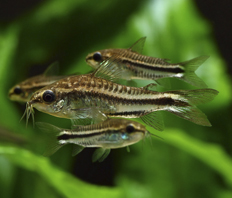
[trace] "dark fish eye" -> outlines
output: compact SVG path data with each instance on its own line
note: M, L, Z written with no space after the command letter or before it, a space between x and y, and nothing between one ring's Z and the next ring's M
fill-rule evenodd
M46 102L53 102L55 99L55 94L52 92L54 91L48 90L44 92L42 97L44 98L42 99Z
M130 124L130 126L129 124L126 128L126 132L131 133L135 131L135 130L134 126Z
M100 52L96 52L95 54L94 52L93 58L94 60L100 62L102 60L102 56Z
M15 87L14 92L14 93L18 95L22 93L22 89L19 87Z

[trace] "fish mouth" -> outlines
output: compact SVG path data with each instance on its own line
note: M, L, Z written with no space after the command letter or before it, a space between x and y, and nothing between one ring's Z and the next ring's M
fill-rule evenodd
M26 108L22 117L20 120L21 121L26 115L26 127L28 125L28 121L30 117L30 115L31 115L33 123L33 127L34 125L34 114L33 103L36 103L33 101L28 102L26 104Z
M90 55L89 53L85 59L86 63L87 62L93 58L90 56Z

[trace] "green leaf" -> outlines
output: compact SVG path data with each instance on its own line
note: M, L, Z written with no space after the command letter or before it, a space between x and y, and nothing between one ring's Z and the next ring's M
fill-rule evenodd
M162 137L164 138L164 142L168 144L172 145L184 151L197 158L216 171L224 178L228 185L232 187L232 159L224 150L220 145L211 143L207 143L192 137L183 132L183 131L175 129L168 129Z
M15 164L27 170L37 173L46 181L56 189L64 196L69 198L74 197L86 198L93 197L99 198L108 197L114 198L122 196L122 191L118 188L113 188L101 186L92 185L79 180L68 173L65 172L56 167L57 166L52 165L48 158L41 156L36 155L29 151L21 148L9 146L0 146L0 154L5 156Z

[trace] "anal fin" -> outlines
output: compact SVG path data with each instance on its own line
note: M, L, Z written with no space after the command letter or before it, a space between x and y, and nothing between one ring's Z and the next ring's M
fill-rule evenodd
M147 123L147 125L152 127L159 131L163 131L164 129L164 125L162 116L160 112L152 112L150 113L145 115L141 117L141 118L146 125Z

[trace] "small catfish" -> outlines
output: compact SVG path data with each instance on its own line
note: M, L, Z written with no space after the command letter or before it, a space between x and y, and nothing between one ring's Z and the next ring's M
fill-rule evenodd
M17 84L13 87L10 90L8 95L11 100L21 102L27 102L35 91L36 91L65 77L66 76L59 76L57 75L58 71L58 63L56 62L52 64L51 64L43 74L32 77L22 82Z
M126 49L109 49L101 50L88 54L86 58L86 62L93 68L98 68L101 62L105 60L109 59L113 57L119 62L120 62L119 67L123 72L128 72L128 76L124 76L126 80L131 79L138 79L155 80L157 83L165 86L165 81L161 80L163 78L176 78L184 81L194 86L203 88L208 86L195 74L195 70L209 58L209 56L200 56L196 58L183 62L177 63L170 63L166 61L168 59L164 59L146 56L141 54L144 44L146 37L143 37L133 44L130 48Z
M50 142L48 147L44 154L46 156L52 155L54 153L63 146L67 144L75 144L73 155L77 154L87 147L99 147L94 153L92 159L93 162L97 161L101 162L107 157L111 149L122 148L136 143L145 137L145 135L150 134L143 125L137 122L129 120L121 119L108 119L104 121L97 124L82 126L73 126L71 130L67 129L63 129L52 125L47 123L37 122L36 124L41 130L55 134L50 136Z
M132 118L140 118L148 125L158 130L163 131L163 124L162 119L159 115L158 111L168 111L182 118L203 126L211 126L205 114L199 110L196 106L197 105L211 101L218 93L218 91L211 89L184 90L160 92L148 90L154 84L152 84L139 88L122 85L112 82L122 75L119 70L118 72L117 61L113 60L106 60L94 73L82 75L72 76L60 80L37 91L33 94L28 103L25 112L27 122L31 114L34 121L34 112L33 108L43 112L57 117L71 119L78 119L93 118L93 120L97 118L99 114L109 117Z

